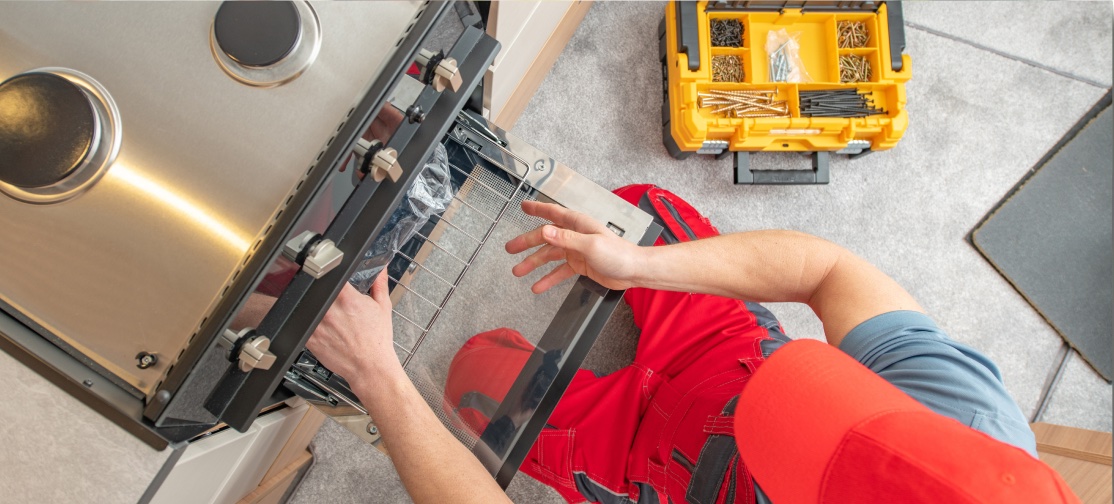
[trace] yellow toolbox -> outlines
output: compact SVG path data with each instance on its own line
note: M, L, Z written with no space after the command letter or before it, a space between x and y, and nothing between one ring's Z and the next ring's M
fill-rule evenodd
M904 83L911 78L910 57L904 54L905 40L900 2L838 1L799 2L747 1L674 1L669 3L659 30L659 54L664 69L663 142L672 156L681 160L695 154L734 155L736 184L827 184L829 153L841 153L855 157L894 147L908 126ZM797 151L814 153L812 170L749 170L749 151Z

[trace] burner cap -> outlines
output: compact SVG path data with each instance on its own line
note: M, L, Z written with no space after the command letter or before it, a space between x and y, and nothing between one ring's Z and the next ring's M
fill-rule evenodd
M37 72L18 75L0 83L0 181L22 188L40 188L60 182L73 172L89 157L97 131L97 120L93 106L83 90L63 77L54 74Z
M253 67L265 67L279 62L291 52L297 43L300 33L300 16L296 6L291 1L225 1L215 14L214 31L217 42L222 50L231 58L242 65Z

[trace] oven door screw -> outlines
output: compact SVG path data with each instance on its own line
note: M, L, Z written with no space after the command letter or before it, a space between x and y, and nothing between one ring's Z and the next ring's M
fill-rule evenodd
M136 356L137 364L138 369L147 369L153 366L158 363L158 358L156 354L149 353L144 351L140 351Z

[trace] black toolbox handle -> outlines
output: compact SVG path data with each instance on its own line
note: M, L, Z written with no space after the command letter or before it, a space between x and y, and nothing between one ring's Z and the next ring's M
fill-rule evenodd
M812 170L760 170L752 171L750 167L749 152L737 150L734 154L734 162L735 184L740 185L798 185L829 184L829 169L830 151L819 151L812 153Z
M887 24L889 31L889 39L891 62L891 68L896 72L902 71L903 67L903 61L902 56L906 47L906 42L902 6L900 1L886 2L887 10Z
M688 57L688 66L690 71L696 71L700 69L700 49L697 18L698 11L696 0L679 0L675 2L675 6L678 53L685 53Z

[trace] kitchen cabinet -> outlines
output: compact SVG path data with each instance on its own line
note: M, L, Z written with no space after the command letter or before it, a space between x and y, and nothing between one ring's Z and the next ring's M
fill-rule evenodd
M484 104L490 120L505 130L511 129L585 16L591 5L591 1L578 1L492 2L486 32L502 44L502 49L485 77L484 90Z

